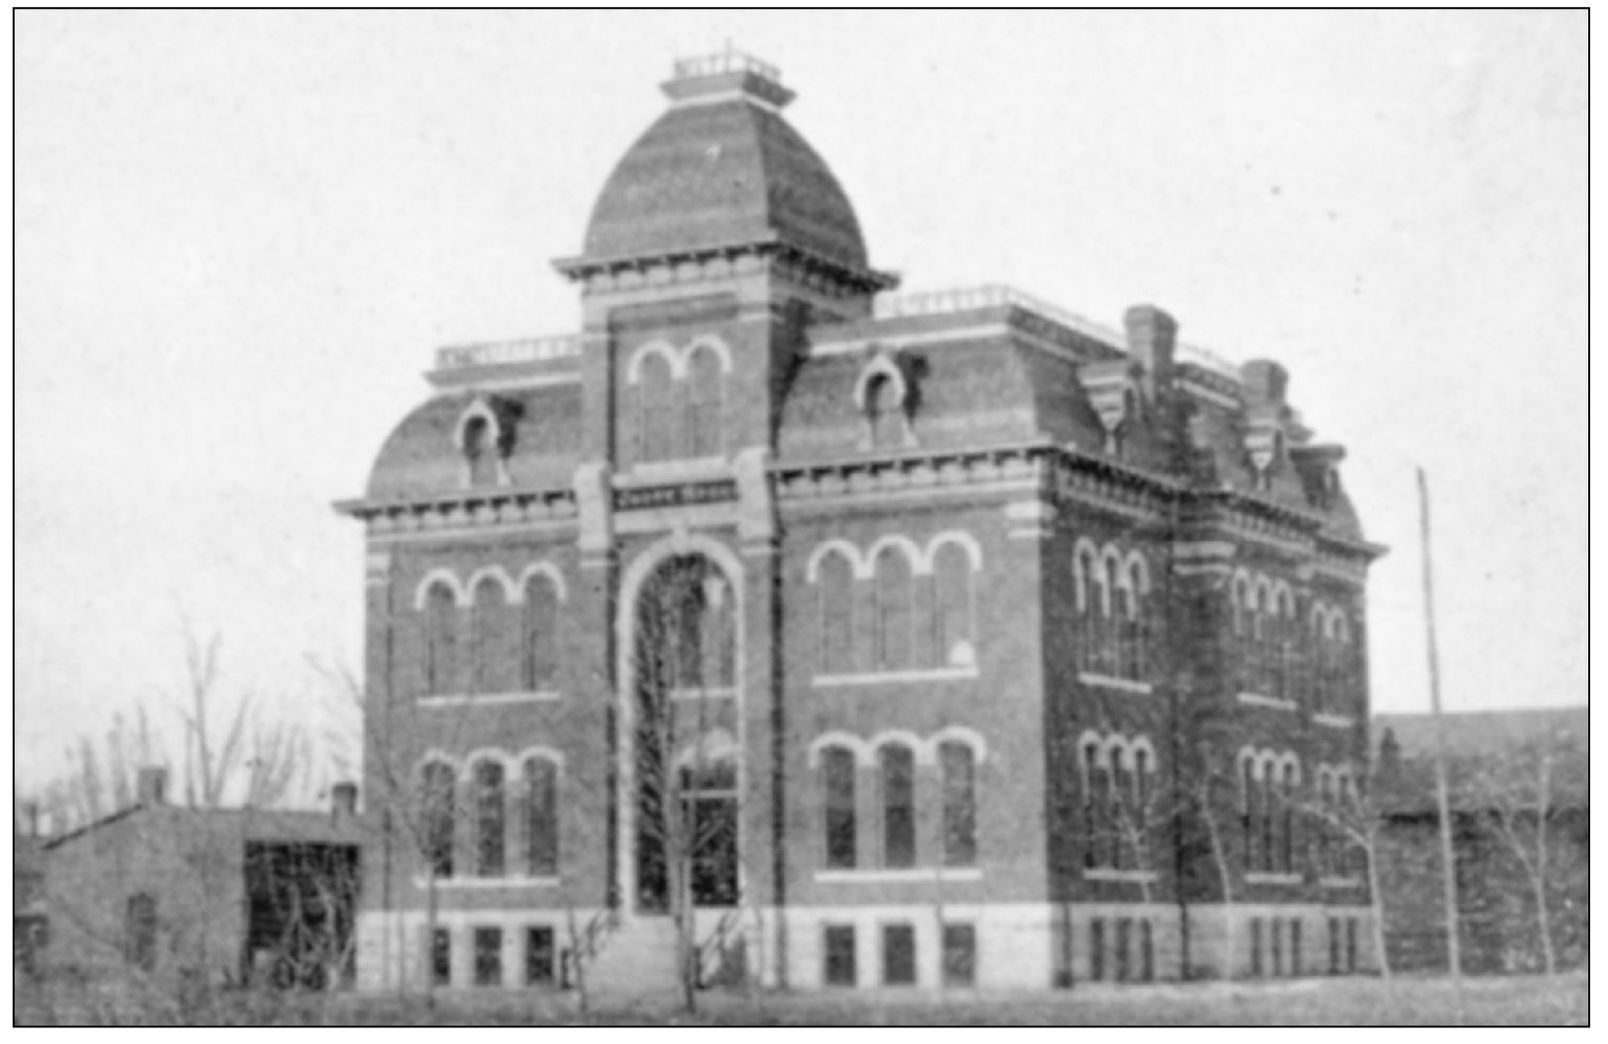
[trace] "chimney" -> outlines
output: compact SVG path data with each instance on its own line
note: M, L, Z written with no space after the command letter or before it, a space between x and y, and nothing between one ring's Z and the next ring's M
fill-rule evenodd
M1283 366L1271 360L1259 359L1246 362L1241 369L1242 381L1249 395L1252 405L1285 406L1288 373Z
M139 769L137 773L137 800L143 806L152 807L166 805L166 796L168 773L166 767L148 766Z
M1171 382L1178 325L1169 314L1152 305L1136 305L1126 310L1124 317L1127 344L1129 356L1144 367L1147 386L1153 397Z
M333 785L331 789L331 808L332 816L338 821L354 818L357 812L358 787L354 782L344 781Z

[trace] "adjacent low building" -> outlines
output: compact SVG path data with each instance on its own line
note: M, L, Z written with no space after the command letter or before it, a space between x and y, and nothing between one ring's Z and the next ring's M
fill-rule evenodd
M1589 712L1583 707L1448 714L1444 721L1463 970L1470 973L1534 972L1545 968L1547 943L1541 935L1543 903L1556 968L1584 967L1589 951ZM1439 815L1434 768L1434 719L1428 714L1388 714L1374 717L1377 750L1375 798L1383 823L1379 847L1388 952L1393 966L1401 971L1444 970L1448 965Z
M1138 304L1117 331L1006 287L898 295L895 276L872 265L853 206L828 166L781 114L794 96L770 65L728 54L677 63L665 110L621 159L593 207L581 254L555 262L580 293L580 328L556 337L441 349L427 398L385 440L363 496L340 505L367 533L367 791L381 810L359 917L361 983L529 989L561 981L566 952L591 963L595 983L668 986L685 933L706 980L747 976L783 987L1033 988L1199 975L1302 975L1361 971L1370 965L1366 878L1308 811L1346 801L1365 771L1368 736L1366 571L1383 549L1366 541L1341 479L1342 446L1318 440L1293 406L1286 369L1267 359L1235 367L1183 343L1165 310Z
M334 807L327 813L237 808L188 808L167 803L165 769L146 769L139 773L137 804L43 844L42 899L49 925L43 963L53 972L99 978L135 973L159 980L323 988L351 982L355 964L354 924L360 877L362 837L355 809L356 787L337 786Z

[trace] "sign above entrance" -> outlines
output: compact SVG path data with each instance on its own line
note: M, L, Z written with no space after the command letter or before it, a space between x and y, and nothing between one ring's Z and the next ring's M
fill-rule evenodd
M621 511L689 506L710 503L735 501L739 498L735 479L720 479L701 482L615 490L613 496L614 510Z

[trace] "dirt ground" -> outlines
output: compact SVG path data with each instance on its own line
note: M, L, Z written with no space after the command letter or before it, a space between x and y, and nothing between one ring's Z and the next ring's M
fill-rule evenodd
M743 996L716 992L699 994L699 1012L689 1015L670 997L626 1002L597 997L588 1015L579 1014L572 994L540 995L441 993L432 1009L417 997L342 995L225 994L180 1000L151 989L66 987L14 982L15 1024L273 1025L901 1025L924 1026L965 1025L1449 1025L1459 1023L1457 993L1448 978L1398 978L1388 987L1378 979L1305 979L1281 982L1083 986L1070 991L985 996L904 991ZM1465 1025L1586 1025L1588 1018L1587 976L1581 972L1549 978L1534 976L1464 979Z

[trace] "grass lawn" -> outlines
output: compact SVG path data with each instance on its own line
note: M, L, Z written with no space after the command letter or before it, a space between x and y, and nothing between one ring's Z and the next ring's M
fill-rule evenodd
M1447 978L1398 978L1389 992L1377 978L1314 978L1264 983L1162 984L1130 987L1082 986L1070 991L978 996L901 991L743 996L714 992L700 995L700 1011L688 1015L671 998L630 1002L597 1000L588 1016L578 1015L571 995L443 993L432 1011L418 998L344 995L335 997L225 994L183 1011L160 998L127 994L86 1004L60 993L25 989L15 994L14 1020L19 1024L62 1023L136 1024L467 1025L587 1024L756 1025L1443 1025L1457 1022L1455 991ZM1583 972L1549 978L1528 976L1465 979L1466 1023L1472 1025L1586 1025L1588 1009L1587 978Z

